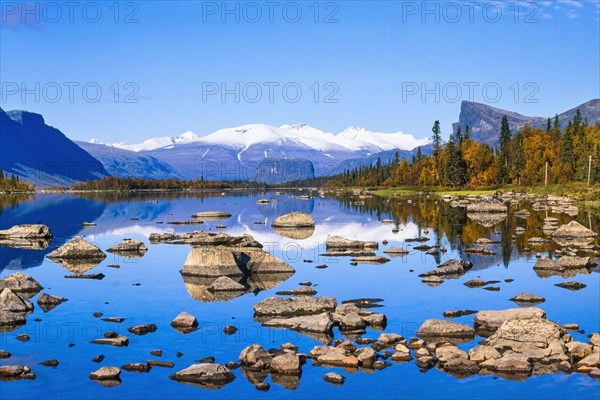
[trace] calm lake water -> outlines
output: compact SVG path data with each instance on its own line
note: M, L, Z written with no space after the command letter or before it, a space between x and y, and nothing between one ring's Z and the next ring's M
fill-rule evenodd
M305 354L321 342L289 330L263 328L253 320L253 305L280 290L297 288L300 281L312 281L319 296L331 296L341 300L374 296L384 300L376 311L385 313L389 322L385 331L398 333L409 339L425 319L440 318L445 310L456 309L486 310L518 307L508 299L523 291L545 296L546 302L538 306L546 311L548 318L560 324L577 322L586 333L571 332L575 340L588 342L587 333L600 331L600 268L568 278L559 276L541 277L534 272L535 253L524 253L527 238L540 235L543 218L553 215L563 224L573 219L599 233L600 216L581 211L576 217L534 211L528 219L510 217L489 228L467 218L465 211L423 196L406 199L363 199L355 205L356 199L320 197L301 199L294 193L231 192L226 194L194 195L81 196L45 194L19 199L1 198L0 230L23 223L46 223L55 236L46 250L24 250L0 247L0 278L20 270L38 280L48 293L70 299L47 313L36 306L25 326L0 335L0 348L13 354L0 365L30 365L38 379L0 383L0 399L24 399L221 398L375 399L410 398L600 398L600 383L580 373L533 376L521 383L490 375L459 379L435 368L422 373L413 361L370 372L318 367L307 361L297 388L291 391L269 379L271 390L259 393L237 368L235 381L218 390L208 390L172 381L167 376L194 363L196 359L213 355L219 364L238 360L241 349L256 342L268 349L291 341ZM199 295L201 288L179 275L191 247L183 245L151 244L147 237L154 232L216 231L219 224L227 225L223 232L233 235L250 234L267 249L293 266L297 273L270 290L246 294L227 301L204 301ZM104 273L104 280L64 279L70 272L44 256L78 234L104 250L126 238L142 240L150 250L140 259L126 259L107 253L108 258L87 273ZM416 250L382 265L351 265L349 257L323 258L327 234L380 242L379 255L389 246L413 246L403 241L420 235L428 230L429 244L442 244L449 250L437 258ZM122 384L107 388L87 378L89 373L104 365L120 366L130 362L144 362L151 359L175 362L174 369L155 367L148 373L121 372ZM280 236L269 226L277 216L294 211L310 212L317 224L312 237L298 241ZM437 288L425 285L417 275L452 257L473 261L474 267L460 278L447 280ZM169 225L168 221L190 220L194 212L214 210L230 212L234 217L197 225ZM196 316L201 324L197 331L184 335L169 326L171 319L184 310ZM130 346L119 348L88 343L108 331L116 331L129 337ZM498 254L491 256L471 256L462 252L481 236L499 241L490 247ZM468 288L462 283L475 278L500 281L498 292ZM143 323L157 323L158 331L141 337L129 334L126 328ZM344 386L331 386L321 378L331 370L347 377ZM574 279L588 285L581 291L569 291L553 285ZM106 322L92 316L99 311L106 317L126 317L122 324ZM221 331L224 325L237 325L239 332L228 337ZM55 368L40 366L38 362L56 358L61 364ZM453 319L472 326L473 315ZM32 337L28 343L14 340L22 332ZM482 338L476 338L473 342L461 345L464 350L475 346ZM100 365L91 361L101 353L107 357ZM554 252L553 246L534 249L545 254ZM365 337L377 338L381 332L367 330ZM154 349L163 349L163 357L149 355ZM260 198L273 199L269 204L256 204ZM93 227L81 228L84 221L98 224ZM527 229L513 239L516 227ZM382 219L394 219L394 224L383 224ZM110 268L110 264L120 264L120 269ZM335 338L343 336L334 328ZM324 263L327 269L315 268Z

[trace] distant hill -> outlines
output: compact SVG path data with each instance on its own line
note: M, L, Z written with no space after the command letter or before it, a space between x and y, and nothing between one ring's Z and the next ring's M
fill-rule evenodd
M0 108L0 168L7 175L14 174L21 179L34 183L38 189L50 186L66 185L87 180L97 179L110 175L100 162L65 136L61 131L46 124L41 115L24 111L5 111Z
M458 122L453 124L453 130L455 133L459 125L463 131L467 125L470 127L471 134L471 138L479 142L495 146L499 143L500 124L503 116L506 115L511 129L514 133L527 124L534 128L546 128L547 120L548 117L554 118L555 113L552 113L546 117L535 117L522 115L515 112L502 109L479 103L463 101L461 105L461 109ZM568 121L572 119L578 108L584 119L587 118L589 124L594 124L600 122L600 99L594 99L558 115L561 126L564 130Z
M76 141L75 143L93 156L102 163L104 167L111 176L120 177L128 177L152 179L179 178L184 178L170 164L160 161L154 157L136 152L108 146L86 142Z

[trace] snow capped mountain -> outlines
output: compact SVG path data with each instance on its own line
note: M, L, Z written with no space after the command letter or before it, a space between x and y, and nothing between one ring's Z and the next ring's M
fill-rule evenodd
M139 144L129 144L121 142L110 144L103 143L95 139L90 139L89 144L103 144L107 146L114 147L125 150L134 151L134 152L156 150L154 149L165 148L178 144L185 144L195 142L201 139L191 131L188 131L175 137L158 137L149 139Z
M332 133L323 131L306 124L284 125L277 127L264 124L247 124L242 126L222 129L202 137L188 131L176 137L161 137L149 139L139 144L116 143L107 145L136 152L168 148L179 144L199 143L224 146L235 149L242 150L255 145L264 144L278 145L295 143L300 146L305 146L311 149L326 152L344 152L365 151L372 153L394 149L409 150L429 144L429 139L417 139L412 135L400 132L390 133L373 132L363 128L351 127L336 135ZM93 138L89 143L96 144L104 144Z

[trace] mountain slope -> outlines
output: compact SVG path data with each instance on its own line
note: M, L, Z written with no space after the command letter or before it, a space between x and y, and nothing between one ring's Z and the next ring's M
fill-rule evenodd
M182 178L175 168L168 164L148 155L105 145L93 143L76 141L75 143L94 157L99 160L110 175L118 177L130 177L151 179Z
M505 110L479 103L462 101L459 122L453 124L454 133L459 125L463 131L468 124L471 131L471 137L475 140L482 143L486 143L492 146L496 146L499 142L499 134L502 117L506 114L511 130L515 132L527 124L534 128L539 128L546 129L547 117L534 117L522 115L511 111ZM594 99L558 115L562 130L566 127L568 121L572 119L578 108L584 119L588 118L588 123L592 124L600 122L600 99Z
M69 185L76 182L97 179L109 175L101 163L66 137L60 130L47 125L41 115L24 111L11 111L5 112L0 108L0 168L7 174L14 174L40 188L59 185Z

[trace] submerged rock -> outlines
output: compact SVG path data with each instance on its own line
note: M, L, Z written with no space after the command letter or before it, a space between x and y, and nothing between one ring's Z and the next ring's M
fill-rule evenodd
M323 376L323 379L327 382L336 385L341 385L345 382L345 378L342 376L338 374L333 372L329 372Z
M576 221L572 221L567 224L561 226L551 234L552 238L574 239L589 238L593 238L598 236L598 234L582 225Z
M298 331L322 333L326 333L331 332L334 322L330 313L325 312L315 315L299 316L287 318L274 318L266 320L262 324L267 327L272 327L285 328Z
M382 264L386 263L390 261L391 260L387 258L382 256L358 256L354 258L350 261L363 264Z
M587 285L583 283L576 281L569 281L553 285L555 286L569 290L575 291L580 290L586 287L587 287Z

